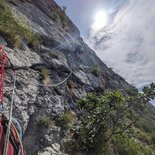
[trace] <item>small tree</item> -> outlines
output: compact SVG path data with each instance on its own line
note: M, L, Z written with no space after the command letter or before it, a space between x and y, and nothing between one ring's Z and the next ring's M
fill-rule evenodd
M81 111L79 128L74 130L74 139L73 141L75 145L74 146L76 149L81 150L90 151L91 149L96 151L97 154L101 154L106 147L106 145L111 138L115 135L123 133L129 130L132 125L138 120L141 112L139 109L140 106L143 106L155 97L155 85L151 83L150 87L146 87L144 88L142 93L136 93L132 96L123 96L121 92L117 91L108 92L105 92L103 96L98 96L95 94L89 94L78 102L79 108L80 112ZM133 116L135 112L139 114L137 117ZM126 116L129 116L130 114L130 119Z

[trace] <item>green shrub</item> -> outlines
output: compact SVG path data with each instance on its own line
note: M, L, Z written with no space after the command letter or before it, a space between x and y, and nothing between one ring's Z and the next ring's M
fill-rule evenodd
M114 123L116 127L117 126L116 130L121 130L121 126L125 126L125 119L126 113L124 113L126 107L125 104L125 98L120 92L116 91L112 92L107 92L102 96L96 96L98 95L92 93L87 95L85 98L79 100L78 104L80 109L84 112L81 113L83 114L80 118L81 122L81 126L77 130L75 133L76 140L78 144L81 148L79 148L83 150L88 149L86 150L92 149L96 149L101 151L102 149L96 147L102 147L108 137L109 137L111 130L113 130L112 126L113 126Z
M62 93L59 87L55 87L54 90L58 95L62 95Z
M150 134L142 131L140 131L138 135L138 139L144 143L151 144L152 144L152 140Z
M61 8L56 7L55 8L54 7L52 11L53 19L56 23L59 23L57 24L63 28L63 29L67 29L68 25L68 19L65 12L60 9Z
M40 44L40 36L38 34L32 33L32 35L28 42L28 46L34 50L37 50Z
M100 67L96 65L97 66L92 67L91 69L91 73L98 77L99 77L100 71L101 73Z
M73 125L76 120L76 118L77 118L75 113L72 111L68 111L66 112L59 118L59 122L61 126L65 128L69 128Z
M38 122L38 124L39 126L48 128L54 125L54 121L47 117L45 117L41 118Z
M134 94L134 96L124 96L121 92L117 91L109 91L103 93L105 95L99 96L94 93L90 93L85 97L79 100L78 104L79 106L79 113L81 114L79 118L80 119L80 123L77 129L74 130L72 141L73 146L75 150L80 151L78 150L85 151L96 150L96 154L103 154L103 152L106 148L109 143L115 135L119 136L115 140L116 144L112 147L115 148L115 153L121 155L145 155L145 154L149 155L153 152L152 148L148 146L147 147L143 144L148 142L148 145L152 144L150 136L147 134L143 134L144 138L139 143L138 137L133 134L136 128L132 125L142 116L138 112L137 105L145 105L151 99L155 96L155 85L150 86L152 87L148 87L141 93ZM142 125L142 129L146 127L147 132L151 131L150 124L150 120L148 125L144 126L144 121ZM132 113L139 114L133 116L132 118ZM126 134L125 137L119 134ZM149 120L145 118L146 122ZM130 136L128 137L126 135Z
M49 75L49 70L47 68L43 68L41 71L41 74L44 79L46 79Z
M61 24L61 20L58 14L59 13L54 12L53 15L53 19L56 23L60 25Z
M60 17L62 25L63 28L67 28L68 26L68 20L66 16L65 16L63 12L61 15L60 13Z
M155 131L153 131L150 136L151 136L151 139L154 144L155 144Z
M145 155L145 152L147 152L147 155L152 155L152 150L147 147L143 146L141 143L136 140L132 138L130 138L124 134L122 137L122 135L118 135L114 138L117 138L113 141L115 141L115 152L119 154L120 155Z
M47 68L43 68L41 71L41 75L43 79L43 84L48 85L49 85L53 82L52 81L49 75L49 70Z
M32 31L32 30L25 20L22 16L18 14L14 11L8 6L6 4L4 0L0 0L0 34L7 42L9 47L13 48L15 47L19 47L20 41L21 39L25 39L25 41L29 44L37 45L37 47L39 43L39 39Z
M124 133L124 136L120 135L118 135L114 138L116 138L115 141L115 152L119 154L120 155L141 155L141 144L135 140L130 138L128 138Z
M135 87L131 87L133 88L128 88L124 90L129 94L127 95L137 95L138 91Z
M151 130L152 127L150 126L151 122L152 121L142 118L141 118L135 123L135 127L136 127L146 132L151 132L152 128Z

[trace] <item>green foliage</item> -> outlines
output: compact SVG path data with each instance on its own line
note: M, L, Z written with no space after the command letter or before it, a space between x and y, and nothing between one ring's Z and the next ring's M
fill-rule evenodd
M58 95L62 95L62 93L59 87L55 87L54 90Z
M105 140L110 136L115 126L115 132L119 132L121 128L125 127L125 123L122 121L125 119L125 115L126 115L124 112L127 107L125 104L125 98L120 92L116 91L112 92L107 92L102 96L98 96L94 94L88 94L85 98L80 100L78 103L81 110L83 110L83 114L81 128L77 131L76 136L79 137L77 140L80 145L81 143L81 146L79 146L84 148L82 149L87 149L96 146L96 142L99 141L101 146L102 141L107 141ZM102 140L101 139L102 136Z
M65 29L68 27L68 19L65 12L59 8L55 7L54 9L53 7L53 13L52 11L53 16L53 20L57 23L58 23L58 25L62 26L64 30Z
M91 73L98 77L99 77L100 71L101 73L100 67L96 65L97 66L92 67L91 69Z
M59 123L62 127L66 128L70 128L73 123L74 125L74 123L76 120L76 114L72 111L68 111L64 113L59 119Z
M118 154L123 155L132 155L137 154L142 155L138 153L141 152L145 155L146 151L148 155L152 152L151 148L142 146L135 138L141 139L133 133L134 132L130 129L134 129L133 124L137 123L141 113L140 105L144 107L149 100L155 97L155 87L153 83L150 86L144 89L143 93L134 93L134 96L124 96L120 91L105 92L104 95L100 96L92 93L87 95L85 98L79 100L78 104L79 106L79 110L81 111L79 127L74 130L74 134L73 139L71 143L74 150L83 150L87 151L92 150L96 150L97 154L103 154L106 148L105 148L109 141L116 135L120 136L122 134L126 134L135 136L136 137L131 139L118 137L117 140L120 138L120 140L117 146L117 150ZM151 144L151 140L150 136L143 132L144 139L142 140L146 143ZM138 115L133 115L136 113Z
M115 146L117 150L115 151L118 152L119 155L138 155L138 154L141 150L141 149L138 143L135 142L134 139L130 139L125 137L122 137L120 136L116 138L118 139L116 145L117 146Z
M43 68L41 71L41 74L44 79L46 79L49 75L49 70L47 68Z
M149 155L152 155L153 150L151 148L147 147L139 142L135 139L130 137L127 136L129 135L124 134L122 135L118 135L113 138L113 140L115 147L114 146L115 150L114 151L120 155L147 155L145 154Z
M151 83L149 87L144 87L142 91L144 92L145 98L144 97L145 100L143 101L147 102L150 101L151 98L153 100L155 95L155 91L151 91L154 90L155 90L155 85L153 82L152 85Z
M143 141L141 142L145 143L149 145L153 143L152 139L151 138L150 134L142 131L139 131L139 133L137 133L137 136L138 140Z
M65 28L67 28L68 24L68 20L67 17L62 14L61 14L60 18L62 23L62 27Z
M150 136L152 141L153 141L154 145L155 143L155 131L153 131Z
M53 15L53 20L60 25L61 24L61 20L58 14L59 13L54 12Z
M41 71L41 75L43 79L43 84L48 85L52 83L52 81L49 75L49 70L47 68L43 68Z
M136 127L146 132L150 132L152 127L151 125L150 127L151 122L148 120L144 118L140 118L135 124L135 128Z
M38 124L39 126L48 128L54 125L54 121L47 117L45 117L41 118L38 122Z
M134 95L132 96L137 95L138 91L135 87L131 87L133 88L128 88L124 90L129 94L127 95Z
M39 37L35 35L32 31L30 27L25 21L25 19L19 15L14 11L10 9L11 8L7 6L4 0L0 0L0 34L7 42L9 47L13 48L14 47L19 47L21 38L25 39L28 44L31 44L35 46L38 46L39 42Z
M34 50L37 50L40 44L40 36L38 34L31 32L31 35L28 39L27 37L28 46Z

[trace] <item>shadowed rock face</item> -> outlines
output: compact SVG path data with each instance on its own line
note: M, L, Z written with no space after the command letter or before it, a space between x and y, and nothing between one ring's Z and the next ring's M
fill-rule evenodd
M17 80L16 87L16 92L14 108L14 117L20 121L24 132L23 140L25 149L27 155L42 155L51 154L52 152L59 153L61 148L60 145L64 141L64 132L62 128L53 124L49 126L46 123L50 120L56 120L59 116L63 115L65 111L71 110L77 112L76 107L76 103L78 99L84 96L90 91L102 93L106 89L119 89L126 93L125 91L131 87L125 80L108 68L84 42L80 36L80 32L68 18L55 2L52 0L37 0L25 1L17 0L12 3L7 3L19 14L25 16L35 32L41 35L41 43L40 48L36 51L34 51L28 47L24 41L22 43L22 49L17 49L15 55L13 49L6 48L8 55L16 69ZM12 88L11 89L12 81L12 72L9 68L9 64L8 64L6 73L5 88L5 103L9 105L9 101ZM56 89L54 88L38 86L38 83L42 83L48 79L52 83L57 83L64 80L69 74L71 69L73 73L69 80L65 82ZM66 28L56 21L53 16L55 10L66 18L67 22ZM99 70L94 69L97 66ZM48 71L43 72L45 68ZM44 120L48 120L47 122L43 122ZM80 45L80 48L75 48Z

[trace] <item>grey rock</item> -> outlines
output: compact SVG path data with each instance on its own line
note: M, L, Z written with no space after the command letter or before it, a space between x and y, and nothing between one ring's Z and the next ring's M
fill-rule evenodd
M87 76L83 71L79 70L79 71L74 72L75 77L76 77L78 82L82 84L91 85L91 84Z
M31 65L37 63L41 63L41 61L40 56L36 53L32 51L31 51L25 44L24 47L25 45L24 50L16 49L14 50L7 48L6 49L8 57L10 58L12 63L14 66L15 67L28 67L33 66Z
M90 82L93 88L94 87L95 88L102 87L103 84L100 80L100 78L95 76L95 75L87 73L89 74L87 75Z
M68 20L68 31L62 28L62 25L53 20L52 11L55 7L63 13L62 11L53 0L34 0L23 2L20 0L16 0L16 6L8 3L12 9L13 8L16 13L21 15L32 27L32 29L40 35L42 41L40 47L37 52L31 50L23 40L22 45L22 49L16 49L16 53L13 49L6 48L6 51L10 60L15 67L17 78L14 102L13 117L19 120L22 127L24 136L23 139L24 147L27 155L51 155L56 152L60 154L64 155L61 149L60 142L66 140L62 136L63 130L62 128L55 126L48 128L44 126L45 121L41 126L39 123L39 119L46 118L50 120L56 120L67 111L74 110L76 113L77 109L76 103L78 99L85 96L89 91L94 91L100 87L104 88L113 89L117 88L121 89L130 88L130 85L118 75L112 80L107 79L112 76L113 72L96 56L95 52L90 49L83 41L80 37L79 31L70 20L66 17ZM44 87L37 84L43 84L44 79L40 72L42 68L48 68L49 74L47 76L54 84L64 80L72 69L73 73L68 80L72 80L75 84L74 88L69 88L66 80L62 85L55 88L51 87ZM6 67L5 82L5 100L4 104L7 112L9 109L9 105L12 89L13 73L8 62ZM86 71L90 69L97 64L101 69L103 77L97 77ZM76 47L79 43L84 49L80 56L80 62L78 57L80 51L76 51ZM58 57L52 55L56 50ZM62 93L55 92L60 90Z

